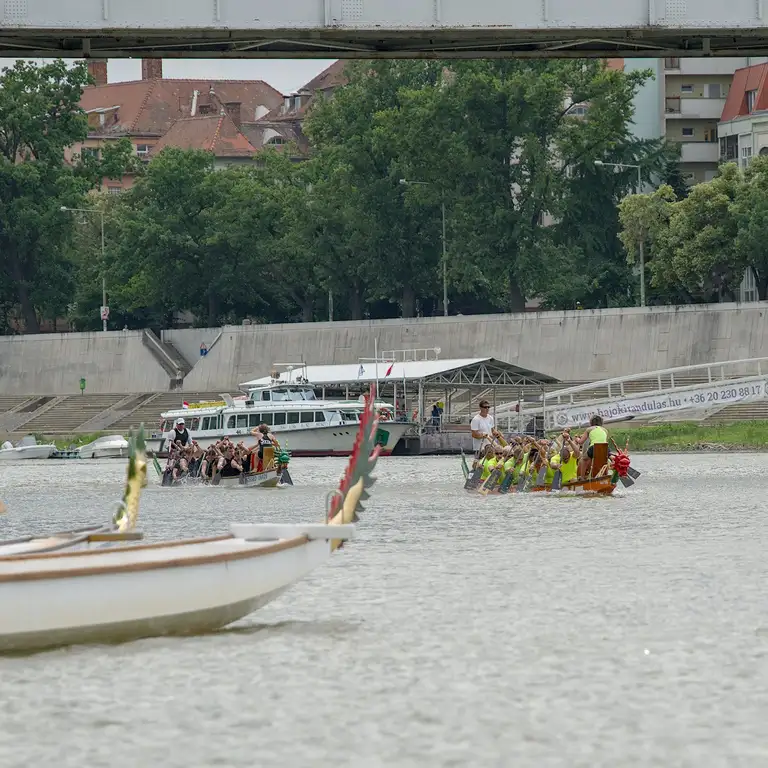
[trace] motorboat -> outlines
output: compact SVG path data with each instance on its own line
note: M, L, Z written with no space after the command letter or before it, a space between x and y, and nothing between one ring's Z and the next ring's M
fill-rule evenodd
M102 436L92 442L82 446L77 449L77 453L83 458L93 459L108 458L127 458L129 445L127 440L122 435Z
M58 534L59 541L30 548L31 541L19 542L28 549L12 551L13 542L0 545L0 652L28 652L77 643L112 642L167 635L187 635L216 630L227 626L272 601L328 559L331 553L353 537L361 504L374 480L371 474L381 449L376 444L377 421L372 397L360 423L356 444L339 488L329 494L324 522L315 524L234 523L224 535L149 543L124 542L125 535L135 535L138 499L147 470L143 441L132 441L125 495L109 531L81 531L78 542L65 543L66 535Z
M23 438L15 445L8 440L0 445L0 461L12 461L34 459L49 459L56 450L56 444L38 444L34 436L30 435Z
M298 457L350 456L355 443L357 428L365 408L362 400L326 400L317 398L317 387L304 377L292 371L240 384L243 394L235 397L222 393L219 400L182 404L179 408L162 412L159 427L147 437L148 448L157 455L165 455L173 437L173 430L179 419L183 419L192 439L204 449L226 437L235 440L248 439L254 429L265 423L282 444L290 444L291 455ZM413 423L394 420L395 406L383 400L375 403L380 419L377 441L384 456L391 454L399 440L414 427Z

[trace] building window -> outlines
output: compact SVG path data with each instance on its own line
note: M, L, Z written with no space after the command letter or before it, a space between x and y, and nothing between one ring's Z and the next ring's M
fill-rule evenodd
M680 69L680 57L669 57L664 59L665 65L665 69Z
M685 84L681 85L681 93L686 94L693 94L694 92L694 85L690 84Z
M268 146L281 146L287 143L282 136L276 136L269 139L266 144Z
M741 146L741 164L742 168L746 168L750 163L753 155L753 151L751 146Z
M567 114L570 116L583 117L587 115L588 109L586 105L581 104L577 104L568 109Z
M718 99L722 98L722 93L721 84L717 83L712 84L708 84L707 89L707 97L710 98Z
M118 186L107 186L107 190L109 194L116 195L121 194L123 190L122 187Z
M684 127L681 129L681 133L684 138L693 138L695 135L695 129L691 127Z
M99 159L100 155L100 151L99 148L93 147L83 147L81 151L82 158L90 157L94 159Z
M747 107L748 112L753 113L756 103L757 90L751 90L746 93L746 97Z
M150 146L147 144L136 144L136 152L137 156L141 157L145 157L149 155L150 150Z
M714 128L709 128L704 130L704 142L715 143L718 141L717 129L713 127Z
M751 302L758 301L758 294L757 285L753 271L751 268L746 270L740 287L740 300L743 302Z

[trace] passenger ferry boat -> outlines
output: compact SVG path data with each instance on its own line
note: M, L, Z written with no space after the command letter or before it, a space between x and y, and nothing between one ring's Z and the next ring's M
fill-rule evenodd
M191 404L187 407L162 413L160 427L146 439L148 449L159 455L165 454L177 418L183 418L191 436L203 449L227 436L234 441L251 439L251 431L263 423L267 424L283 446L295 457L351 456L365 402L360 401L322 400L317 398L314 385L302 378L287 383L274 376L270 384L249 388L246 395L235 397L223 394L221 401ZM393 421L395 410L394 405L378 400L375 407L381 414L378 435L382 455L390 455L400 439L413 425L409 422Z

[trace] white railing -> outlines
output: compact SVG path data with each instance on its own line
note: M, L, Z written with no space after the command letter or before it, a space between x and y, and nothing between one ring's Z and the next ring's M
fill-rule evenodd
M730 405L768 398L768 358L751 358L732 361L684 366L614 378L542 394L540 404L530 408L523 406L524 418L542 415L548 428L582 425L589 422L592 415L599 414L607 421L617 421L629 418L657 418L661 415L683 410L695 410L714 413ZM516 401L496 407L497 419L519 418ZM632 382L651 382L654 386L649 389L626 391Z

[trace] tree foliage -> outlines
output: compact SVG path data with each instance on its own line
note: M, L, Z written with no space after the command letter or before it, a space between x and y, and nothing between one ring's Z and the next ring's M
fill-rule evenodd
M768 252L768 158L757 157L744 172L734 164L723 165L718 175L710 182L696 185L684 199L677 200L671 188L666 185L651 195L632 196L623 202L621 208L621 238L629 258L633 261L640 239L645 245L656 301L693 302L731 300L738 298L739 286L747 269L754 273L760 299L768 298Z
M334 319L441 313L444 267L451 312L522 311L527 299L538 298L549 308L627 304L634 280L621 247L618 202L637 185L637 171L608 164L638 164L646 181L665 173L673 153L662 143L636 140L630 133L633 96L649 74L611 71L598 61L427 61L358 62L348 66L349 83L313 106L304 127L313 149L307 162L294 163L286 153L263 151L253 163L219 169L211 153L167 149L154 158L132 188L118 198L88 194L103 175L118 176L129 162L125 146L63 164L64 150L86 136L86 120L77 106L87 75L84 67L17 65L0 84L0 154L9 147L0 176L0 245L7 282L0 290L0 306L21 305L28 330L36 329L36 315L68 316L77 328L97 328L102 276L106 279L112 322L134 326L170 324L179 312L190 312L201 325L237 322L246 317L265 322L325 319L332 303ZM98 209L84 219L61 211L61 206ZM105 250L101 252L101 212L105 219ZM443 210L445 214L445 263L443 257Z

